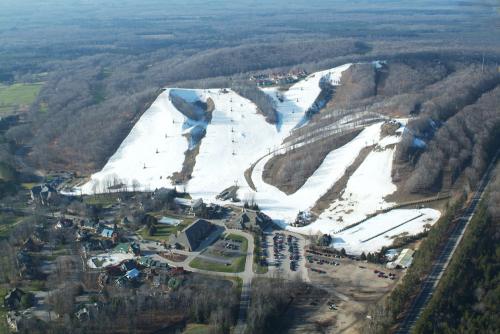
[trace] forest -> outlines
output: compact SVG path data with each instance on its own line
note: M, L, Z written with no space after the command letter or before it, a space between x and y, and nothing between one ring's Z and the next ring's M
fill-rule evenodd
M85 174L100 168L124 138L135 122L153 101L161 88L169 85L197 87L218 85L233 77L238 81L256 71L269 71L299 66L309 72L353 61L405 58L411 55L427 59L437 52L441 55L477 61L481 56L476 49L490 50L487 61L493 64L497 56L491 34L485 32L498 22L498 17L491 14L490 8L451 3L437 4L423 0L417 6L409 3L393 4L388 10L386 0L375 4L366 0L347 5L339 1L317 1L314 5L302 0L291 5L284 1L262 2L257 6L245 1L234 2L197 0L194 4L174 0L166 6L161 0L149 0L138 5L133 1L109 1L105 7L95 0L75 4L59 0L40 2L5 0L0 5L0 60L2 64L0 78L4 83L44 81L41 92L19 126L8 130L8 138L27 148L25 160L29 166L47 171L67 168ZM384 88L387 93L413 83L413 79L424 66L402 67L410 77ZM275 122L271 104L257 95L255 100L270 122ZM464 9L473 10L476 15L464 15ZM455 30L473 25L474 29ZM17 29L21 21L24 29ZM442 40L451 41L443 46Z
M33 320L20 333L121 333L151 330L151 324L162 326L191 323L203 324L212 333L228 333L237 320L241 282L210 278L192 273L183 276L185 284L165 296L144 288L126 292L111 286L98 292L96 275L81 268L72 235L52 228L38 210L15 212L16 206L28 202L28 189L43 176L60 170L81 178L101 169L135 124L165 87L215 88L228 87L254 102L269 123L280 125L274 102L247 79L252 75L300 69L309 73L348 63L356 63L343 74L340 87L323 87L325 103L308 113L309 123L291 134L287 141L306 140L323 133L322 139L288 152L290 159L277 155L266 166L264 178L289 194L300 188L329 152L358 134L359 128L339 135L333 125L344 117L357 117L353 124L363 125L372 115L410 118L404 136L396 151L392 180L405 195L428 196L454 189L458 195L447 205L445 213L421 242L413 263L393 292L373 308L365 327L366 333L387 333L394 329L435 258L436 250L443 244L462 205L474 189L500 143L500 20L498 1L359 1L324 0L310 1L142 0L75 1L59 0L1 0L0 5L0 87L31 87L36 100L23 106L0 104L17 114L12 118L0 117L0 253L0 285L7 287L19 286L38 293L41 289L55 292L45 300L61 317L47 325ZM498 271L499 169L494 182L440 286L418 325L416 333L467 332L493 332L498 326ZM283 313L306 283L274 279L254 281L248 315L248 332L267 333L286 331L289 324ZM28 266L19 266L19 251L28 237L36 235L54 251L68 250L65 256L29 255ZM204 115L209 122L213 102L193 104L174 96L172 103L195 120ZM79 322L74 316L82 290L97 305L91 322ZM97 217L98 207L77 202L60 204L84 216ZM147 202L141 210L123 209L132 219L131 227L138 228L148 209L158 211ZM186 152L186 161L179 179L188 180L195 164L197 149ZM56 269L44 275L42 266L51 259ZM29 307L31 295L22 303ZM385 65L372 66L377 59Z
M500 273L499 269L500 259L500 236L498 232L500 225L500 213L498 204L500 199L500 167L496 166L496 178L492 181L487 199L482 202L480 208L471 223L458 250L430 302L415 327L414 333L447 333L452 332L475 333L494 333L500 326L500 320L498 316L500 309L499 301L500 297Z
M338 121L346 117L353 118L353 127L380 120L384 116L403 115L410 118L401 142L397 147L393 176L393 180L403 192L411 194L430 194L448 190L459 181L464 183L465 190L470 191L478 181L500 141L500 73L494 64L483 65L474 61L467 61L435 54L420 54L390 61L379 69L368 63L355 64L343 73L341 79L342 85L336 88L332 98L318 114L313 115L311 121L303 127L294 131L286 141L311 140L308 145L274 157L265 165L264 176L265 180L290 194L296 191L316 169L331 150L343 144L336 130Z

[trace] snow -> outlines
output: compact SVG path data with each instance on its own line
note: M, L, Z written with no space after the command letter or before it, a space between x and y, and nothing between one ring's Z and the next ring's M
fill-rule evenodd
M378 144L379 146L384 147L391 145L396 144L401 141L401 136L397 135L390 135L392 136L387 136L382 139Z
M86 194L105 192L107 187L113 184L124 183L131 189L136 182L138 190L145 190L171 186L171 181L167 178L174 173L181 170L184 160L184 153L188 148L188 141L184 135L200 122L189 120L173 106L169 99L170 90L166 89L143 115L135 125L129 134L101 171L91 176L91 180L75 192ZM196 95L203 99L203 95L191 90L186 90L182 97L191 98ZM182 90L176 88L175 93L181 94Z
M285 154L288 147L283 142L293 130L307 123L305 112L314 105L321 92L320 80L328 80L334 85L339 85L342 72L352 65L347 64L312 74L282 92L276 87L262 89L276 101L279 122L275 125L267 123L255 104L230 90L222 89L188 89L170 88L165 90L139 120L126 138L101 171L91 176L91 180L74 192L87 194L106 191L109 186L124 183L130 189L147 190L174 186L171 175L182 170L186 150L193 148L187 137L202 128L207 133L201 141L190 181L184 185L193 198L201 198L206 202L220 202L215 198L222 190L238 184L238 197L243 200L254 200L263 211L284 227L303 234L318 233L338 233L334 236L343 239L337 243L356 251L362 248L373 249L389 241L383 236L364 242L358 241L366 236L384 232L387 223L376 223L387 215L395 224L404 218L402 213L393 217L390 212L370 219L357 226L356 232L345 228L362 220L378 211L393 206L384 198L397 190L391 179L392 162L396 145L401 139L406 120L399 120L403 126L393 135L381 138L381 123L372 124L363 129L352 141L328 154L318 168L295 193L287 195L274 186L266 183L262 178L264 166L274 154ZM345 171L355 160L364 147L375 146L348 181L341 198L335 201L310 225L303 227L289 227L299 212L310 210L319 198L324 194L343 176ZM215 106L210 123L190 119L176 109L169 99L170 94L175 94L189 102L213 100ZM390 232L407 230L421 231L422 225L420 218ZM250 187L244 173L253 166L251 177L256 189ZM116 261L114 256L104 260L111 262ZM381 66L381 62L373 62L374 66ZM425 213L432 218L437 214Z
M345 145L329 153L318 168L298 191L290 195L285 194L275 187L264 182L262 174L265 163L272 157L269 156L262 160L255 166L252 178L257 190L253 194L262 211L283 225L289 224L290 222L294 221L298 211L306 210L313 206L317 199L319 198L331 188L335 182L343 176L345 169L351 165L364 147L371 145L379 140L381 123L377 123L366 128L357 136L351 141ZM299 229L297 232L305 232Z
M289 228L297 232L306 234L321 233L333 234L343 229L364 219L380 210L389 208L395 204L386 201L385 197L395 192L397 188L392 182L391 172L395 149L394 144L398 143L401 139L400 133L396 132L395 135L377 139L377 144L350 177L340 197L333 202L314 222L306 226ZM381 128L382 122L372 126ZM406 124L406 120L400 120L400 124Z
M385 201L384 197L392 193L397 189L391 180L391 171L392 161L395 149L387 149L379 151L371 151L363 162L350 178L340 199L335 200L325 212L313 223L304 228L297 230L316 230L333 232L364 219L370 214L393 205Z
M215 89L205 92L215 102L215 109L212 114L212 119L205 136L201 142L192 177L187 186L187 190L194 199L200 197L207 201L215 201L215 197L224 189L237 183L242 186L245 182L244 171L250 167L251 163L264 155L273 144L279 144L281 137L275 126L266 122L263 116L257 112L257 106L230 90L226 93L221 93Z
M206 128L206 136L202 140L192 179L187 185L188 191L208 200L215 200L215 196L223 189L237 182L241 184L245 183L243 172L255 161L278 147L291 130L304 120L304 115L314 102L320 92L319 82L324 76L334 83L338 83L341 73L351 65L347 64L336 68L312 74L294 85L285 93L285 101L281 104L278 100L279 125L268 124L262 115L257 113L257 107L252 102L241 97L231 90L225 93L218 89L207 90L170 88L165 90L139 120L117 150L111 157L101 171L93 175L87 183L72 192L78 194L86 194L106 192L110 186L124 184L128 189L145 190L173 186L171 178L173 173L181 171L184 160L184 152L191 148L186 135ZM178 95L188 102L213 100L215 105L210 124L190 119L175 108L168 97L170 93ZM265 91L275 97L277 88L271 88Z
M327 79L333 85L339 85L342 72L348 69L352 64L348 63L338 67L331 69L314 73L304 79L293 85L285 92L281 92L278 87L262 88L264 92L274 99L277 105L277 110L280 116L280 121L279 128L283 127L282 132L286 134L290 130L298 126L305 124L304 117L305 112L312 106L321 92L320 81L323 78ZM281 96L282 103L279 98Z
M303 124L305 112L312 106L321 91L319 83L324 76L334 83L339 81L341 73L351 65L347 64L333 69L313 74L293 85L283 95L283 103L277 97L278 87L262 89L265 93L270 95L276 102L279 121L277 126L267 123L262 115L257 112L257 107L251 102L241 97L231 90L225 94L212 90L204 93L214 101L215 107L211 122L207 129L207 133L201 144L195 167L187 189L193 197L202 197L209 201L215 201L215 197L224 189L236 184L242 187L239 192L241 198L257 197L260 205L260 198L250 191L244 176L244 171L251 167L253 163L272 151L278 150L282 142L298 124ZM260 171L270 155L258 164ZM273 186L272 196L276 193Z
M424 231L426 225L432 225L440 218L440 212L433 209L396 209L386 213L380 214L352 228L343 231L334 235L333 240L333 246L339 249L344 248L347 253L360 255L363 252L374 252L379 250L384 246L390 246L394 240L395 237L404 234L414 235ZM401 224L403 225L396 227Z
M171 176L182 169L185 151L191 148L186 135L202 128L206 129L206 135L202 140L191 179L186 186L188 191L195 197L202 197L208 201L215 201L215 196L224 189L236 183L245 184L244 172L254 162L280 146L282 142L299 123L304 124L304 115L314 102L321 91L319 84L322 77L335 84L339 82L341 73L351 65L347 64L332 69L315 73L290 87L285 94L284 103L278 102L279 123L275 125L267 123L262 115L258 113L255 104L230 90L225 93L220 89L188 89L170 88L165 90L139 120L126 138L101 171L93 175L87 183L72 192L78 194L100 193L107 191L110 186L125 185L128 189L145 190L174 186ZM181 97L188 102L213 100L215 105L210 124L190 119L177 110L168 97L171 93ZM267 93L275 96L277 88L271 88Z

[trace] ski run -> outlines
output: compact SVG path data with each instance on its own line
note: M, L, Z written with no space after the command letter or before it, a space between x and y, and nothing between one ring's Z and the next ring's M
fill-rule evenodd
M238 186L238 196L242 201L253 200L259 205L260 209L284 228L307 235L325 233L334 235L333 246L346 249L349 253L358 254L377 250L392 243L394 237L403 234L416 234L436 222L440 215L439 211L431 209L396 209L365 219L380 210L388 209L396 204L386 201L386 197L397 190L391 179L392 163L396 145L401 139L405 120L398 120L402 125L396 135L381 138L381 122L368 125L352 140L343 146L330 152L316 170L295 193L288 195L263 180L262 175L265 164L276 154L285 153L287 148L282 142L296 128L302 126L307 122L306 111L314 104L321 92L320 80L327 80L333 85L339 85L342 72L352 65L346 64L329 70L314 73L282 92L275 88L266 88L262 90L275 100L279 119L277 124L267 123L255 104L229 89L192 89L166 88L138 121L102 170L92 176L88 182L73 190L72 194L86 194L101 193L117 187L145 191L165 187L181 187L194 198L201 198L206 202L220 202L215 198L222 190L232 186ZM350 177L340 197L332 202L311 224L301 227L290 226L300 211L308 211L343 175L365 147L371 147L371 151ZM209 121L191 119L176 108L171 100L172 93L189 102L213 103L214 107ZM206 134L201 140L190 180L184 185L175 184L171 175L182 170L185 159L185 152L194 148L189 139L201 131ZM245 170L252 180L255 190L247 182ZM373 66L381 66L378 61Z

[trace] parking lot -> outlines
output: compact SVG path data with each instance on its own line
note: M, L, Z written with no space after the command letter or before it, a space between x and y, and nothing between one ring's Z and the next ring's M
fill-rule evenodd
M302 237L285 231L274 231L274 232L266 234L263 244L264 255L267 257L269 266L269 273L272 275L279 273L288 277L300 276L305 279L307 279L307 275L305 267L304 249L305 241Z

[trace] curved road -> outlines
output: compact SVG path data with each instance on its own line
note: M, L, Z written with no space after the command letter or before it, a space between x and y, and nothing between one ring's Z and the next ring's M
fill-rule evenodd
M480 183L478 188L464 213L458 218L451 234L444 247L442 248L438 257L434 263L431 271L422 284L420 292L414 300L409 310L396 333L401 334L410 333L431 297L437 286L464 234L466 229L472 218L477 208L477 206L483 197L486 188L492 176L491 173L494 167L500 151L500 149L493 158Z
M169 265L176 266L182 266L185 270L210 275L228 277L239 277L242 281L242 285L238 318L234 333L239 334L244 333L246 328L246 320L248 308L250 304L251 288L251 283L254 276L253 270L254 256L254 238L252 234L240 230L230 229L225 229L225 232L245 237L248 241L248 244L246 257L245 268L243 272L237 273L218 272L193 268L189 264L200 252L189 253L188 257L183 262L175 262L167 260L163 258L157 258L161 261L166 261Z

